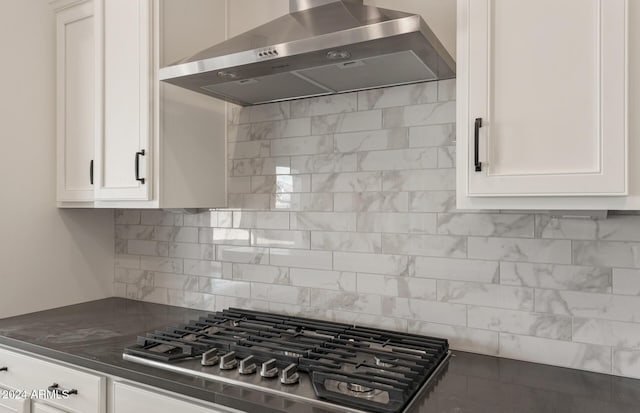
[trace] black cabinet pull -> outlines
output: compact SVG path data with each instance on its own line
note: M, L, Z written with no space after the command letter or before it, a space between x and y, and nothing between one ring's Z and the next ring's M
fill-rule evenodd
M474 139L475 141L474 146L474 150L475 172L482 172L482 164L479 160L479 137L480 129L483 125L482 118L475 118L475 129Z
M144 149L140 150L142 151L136 152L135 161L135 179L143 184L145 184L145 178L140 178L140 170L139 172L140 166L140 156L145 156L146 154L145 150Z
M0 372L8 372L8 367L0 367Z
M78 390L74 389L69 390L61 388L58 383L55 383L50 386L46 389L50 392L52 392L58 395L78 395Z
M94 160L91 160L90 163L90 169L89 173L90 177L90 184L93 185L94 185Z

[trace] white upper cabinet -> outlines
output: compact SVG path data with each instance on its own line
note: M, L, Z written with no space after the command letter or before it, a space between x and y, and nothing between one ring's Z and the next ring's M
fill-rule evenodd
M102 39L99 44L104 57L102 67L97 69L103 73L103 85L102 132L97 138L96 183L96 200L149 200L152 195L149 157L152 128L152 81L153 77L152 56L152 0L96 0Z
M591 209L613 209L629 193L627 135L627 92L628 8L625 0L458 0L458 208Z
M57 56L57 198L59 206L68 203L84 203L91 206L94 198L93 177L94 168L95 98L96 83L95 68L96 55L95 50L95 23L93 2L89 1L76 6L60 10L56 16Z
M223 207L227 205L226 104L209 97L161 83L158 78L159 69L225 40L227 31L227 0L94 0L78 5L77 1L69 0L60 4L58 10L58 205L64 207L94 206L101 208L204 208Z

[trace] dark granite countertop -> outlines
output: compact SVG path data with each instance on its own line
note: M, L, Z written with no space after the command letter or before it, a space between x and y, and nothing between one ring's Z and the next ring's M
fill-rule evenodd
M117 298L113 298L34 313L0 320L0 344L108 374L249 412L280 413L330 413L326 410L228 385L209 382L127 362L122 360L123 348L134 343L138 335L198 317L204 312L188 309L147 303ZM419 413L620 413L640 411L640 381L574 370L459 352L454 352L454 356L435 386L413 411Z

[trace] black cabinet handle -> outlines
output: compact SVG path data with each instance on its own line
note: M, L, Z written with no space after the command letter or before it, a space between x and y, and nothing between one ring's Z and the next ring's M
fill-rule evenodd
M57 383L55 383L50 386L46 389L50 392L52 392L58 395L78 395L78 390L74 389L69 390L61 388Z
M90 184L93 185L94 185L94 160L91 160L90 163L90 169L89 173L90 177Z
M143 184L145 184L145 178L140 178L140 170L139 172L140 166L140 156L145 156L146 154L145 150L144 149L140 150L142 151L136 152L135 161L135 179Z
M8 372L8 367L0 367L0 372Z
M480 129L483 125L482 118L475 118L475 129L474 139L475 141L474 146L474 150L475 172L482 172L482 164L479 160L479 137Z

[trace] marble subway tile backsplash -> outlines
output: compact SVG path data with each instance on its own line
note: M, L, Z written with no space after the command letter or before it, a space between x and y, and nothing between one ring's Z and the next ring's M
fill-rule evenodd
M116 211L116 259L115 280L117 294L130 298L209 310L237 306L445 337L457 349L619 375L640 378L640 216L614 215L607 220L558 218L528 213L458 211L455 206L455 81L443 81L229 110L229 208L191 214L182 212L123 210Z

